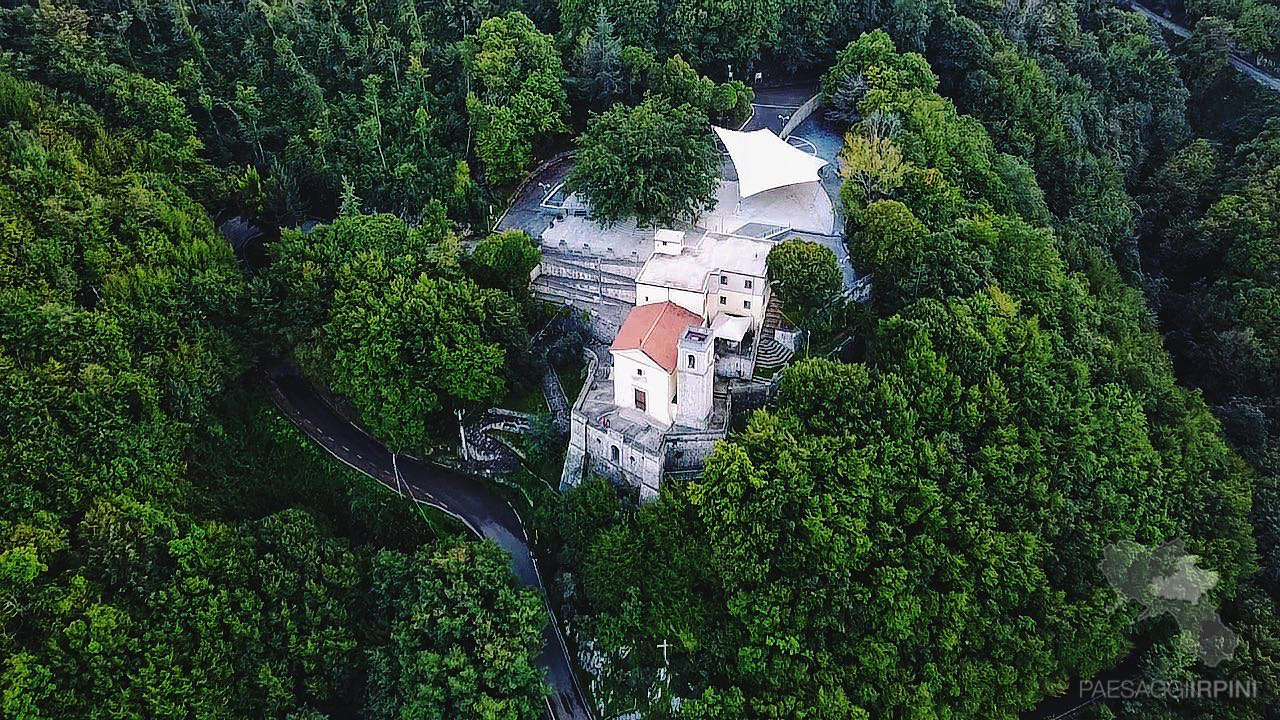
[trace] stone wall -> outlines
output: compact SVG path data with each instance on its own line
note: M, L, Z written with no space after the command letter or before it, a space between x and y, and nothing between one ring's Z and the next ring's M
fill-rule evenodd
M779 137L784 140L788 138L796 128L808 118L821 104L821 94L819 93L812 97L800 106L782 128Z
M631 443L619 432L590 425L586 425L587 470L608 478L615 483L630 485L639 489L641 501L656 499L663 474L666 457L660 452L655 452ZM616 462L611 459L614 446L618 448L619 456Z
M622 277L612 275L607 272L600 272L595 269L570 263L558 262L545 257L540 266L540 276L548 278L560 278L571 282L573 289L581 293L606 296L630 304L636 304L636 289L634 283Z
M582 410L583 402L595 379L599 362L594 352L584 348L583 355L586 362L586 378L578 398L574 399L570 415L570 437L560 484L561 490L579 485L584 477L584 466L586 455L586 417Z
M732 378L750 378L753 373L753 365L752 358L748 356L732 354L728 354L717 357L715 372L717 376Z
M731 382L729 390L733 410L735 414L747 413L765 406L777 392L777 378L773 381L746 380Z
M673 433L666 436L664 445L666 462L665 470L669 472L700 470L717 442L724 437L724 433Z

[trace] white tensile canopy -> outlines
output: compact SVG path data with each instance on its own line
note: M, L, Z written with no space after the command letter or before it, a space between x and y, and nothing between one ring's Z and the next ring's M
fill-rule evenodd
M726 148L737 171L738 178L739 198L746 198L773 189L786 186L819 181L818 172L827 162L791 145L766 128L746 133L713 126L714 130Z
M712 327L714 337L740 343L751 326L751 317L733 316L722 313L715 318Z

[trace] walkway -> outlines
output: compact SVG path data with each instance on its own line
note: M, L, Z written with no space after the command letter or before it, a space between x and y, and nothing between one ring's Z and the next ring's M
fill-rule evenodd
M815 83L802 83L796 85L756 89L753 104L753 113L742 129L746 131L752 131L766 128L778 134L794 112L802 106L814 93L817 87Z
M397 492L396 468L412 500L435 508L457 519L478 537L491 540L511 555L513 573L522 584L537 589L544 600L550 620L543 629L544 645L536 661L548 671L546 679L552 690L547 700L547 717L551 720L595 720L574 671L569 652L552 613L523 522L513 507L486 483L407 456L394 457L390 451L327 404L307 381L285 366L278 365L268 369L265 375L267 390L277 406L312 439L342 462Z
M554 367L549 362L542 378L542 389L557 431L563 434L568 434L570 427L570 402L567 398L561 381Z
M1280 92L1280 79L1267 73L1234 52L1231 53L1230 62L1233 67L1253 80L1275 91ZM1148 18L1164 29L1182 38L1188 37L1193 33L1190 29L1158 14L1150 9L1131 1L1129 7Z

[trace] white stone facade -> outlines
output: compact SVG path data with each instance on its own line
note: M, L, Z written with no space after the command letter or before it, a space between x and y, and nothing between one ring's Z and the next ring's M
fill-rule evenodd
M656 497L665 474L697 473L716 443L727 434L730 406L729 379L752 376L754 336L760 331L769 297L764 261L772 242L754 239L705 235L687 245L683 232L658 231L653 252L635 281L635 309L660 305L635 316L632 326L624 323L606 357L596 352L590 378L573 408L570 445L565 484L576 484L588 471L637 488L643 501Z

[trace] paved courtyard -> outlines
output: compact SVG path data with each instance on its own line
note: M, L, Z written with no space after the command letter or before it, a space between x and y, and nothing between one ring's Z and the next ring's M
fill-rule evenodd
M543 275L534 283L534 291L545 298L574 304L589 312L601 337L610 337L635 299L627 294L641 266L653 252L653 228L640 228L632 220L606 228L574 210L578 204L558 191L572 166L572 157L552 164L525 185L497 229L523 229L539 242L544 252ZM672 229L685 231L689 243L709 232L764 238L800 237L824 245L835 253L847 289L860 277L852 265L842 237L843 217L838 200L840 181L837 165L843 138L839 130L819 112L802 122L788 139L789 144L830 163L819 171L821 182L784 186L739 199L737 171L726 153L716 205L692 223L677 223ZM817 89L811 85L761 90L746 130L767 128L776 132ZM556 205L567 205L569 210L556 210Z

